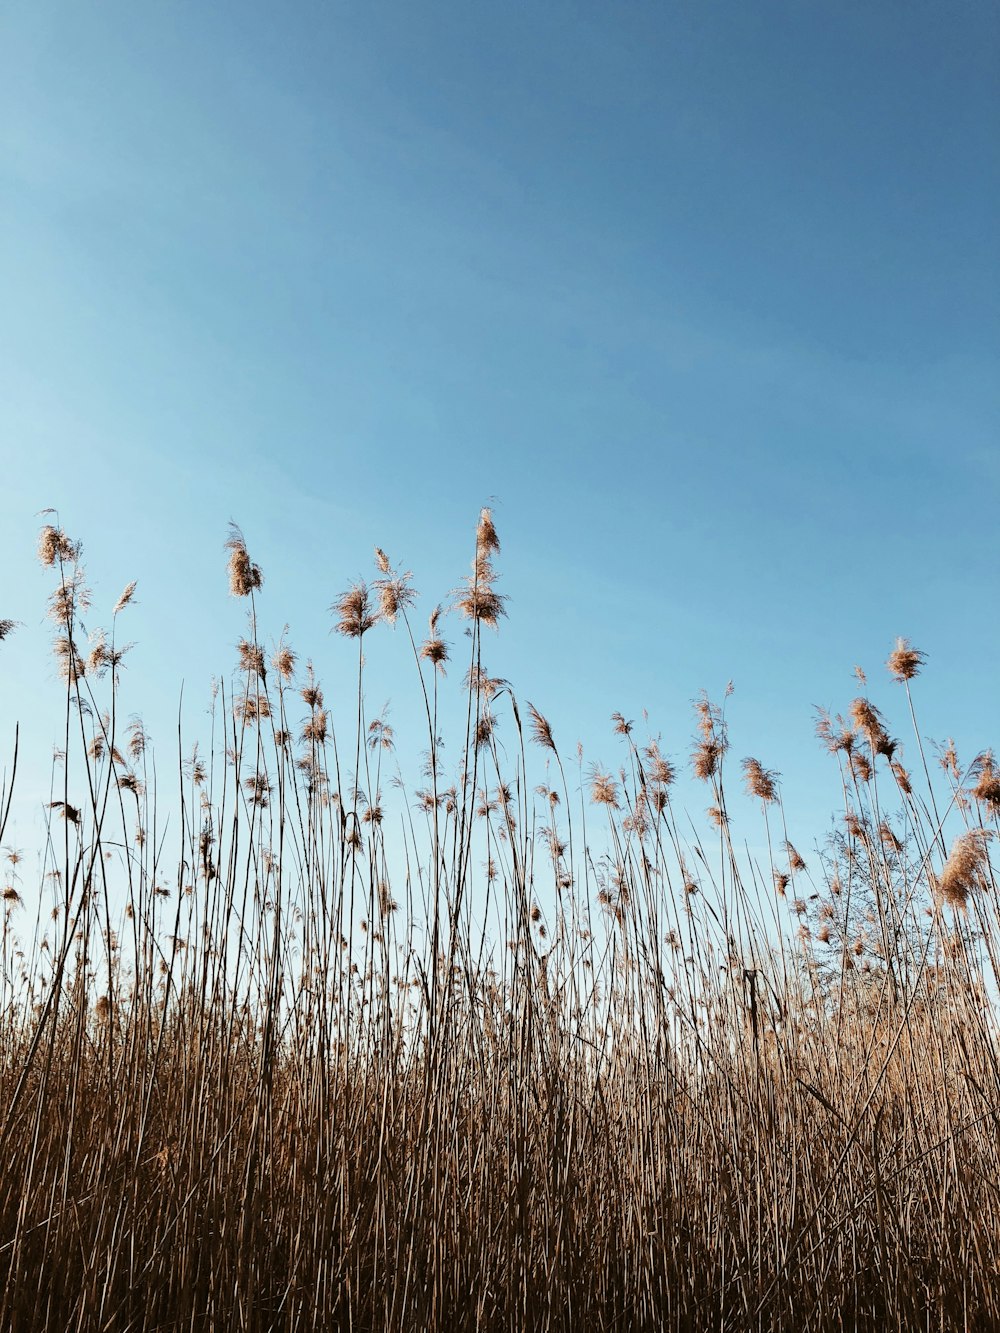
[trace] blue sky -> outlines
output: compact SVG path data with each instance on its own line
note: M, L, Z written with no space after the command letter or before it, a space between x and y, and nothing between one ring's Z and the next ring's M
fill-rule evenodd
M999 742L996 506L1000 489L997 238L1000 191L1000 16L986 3L571 3L77 4L13 0L0 20L0 613L25 623L0 649L0 743L20 717L28 737L27 792L53 739L56 684L41 613L47 581L32 559L39 509L51 505L87 549L89 574L108 610L127 580L139 578L131 689L156 731L173 728L182 679L189 732L196 734L211 675L227 671L242 619L226 595L222 542L233 517L268 575L263 617L335 682L349 671L345 646L329 639L326 607L351 578L369 573L374 542L414 571L428 611L465 572L479 504L495 501L510 614L488 663L549 714L558 739L614 761L608 714L648 711L669 752L686 753L692 696L734 680L733 748L784 771L790 815L812 834L836 800L836 781L812 738L812 705L847 706L856 661L870 670L876 702L900 708L880 665L900 633L931 655L919 692L924 730L971 750ZM402 648L373 648L372 710L390 693L398 730L416 703L377 664Z

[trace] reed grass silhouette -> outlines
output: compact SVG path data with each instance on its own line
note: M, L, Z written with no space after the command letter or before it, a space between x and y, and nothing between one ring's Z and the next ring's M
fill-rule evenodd
M86 633L91 602L79 544L52 523L42 529L38 555L55 580L49 607L64 687L41 883L26 887L23 855L5 844L0 987L0 1327L13 1330L404 1330L991 1329L1000 1327L1000 1066L997 1025L997 881L990 853L1000 811L1000 776L988 749L963 767L951 748L935 766L921 743L912 693L926 657L900 638L886 666L904 693L923 782L906 769L886 718L866 696L817 726L836 773L839 831L808 857L789 841L779 775L754 757L741 763L767 858L755 861L731 826L726 705L698 698L690 766L712 801L704 836L675 807L677 764L619 713L611 719L619 766L569 764L544 714L483 666L483 634L507 614L494 563L501 547L490 510L480 514L470 574L415 638L413 580L376 547L374 579L353 584L332 604L333 630L356 642L356 694L345 711L329 707L312 664L260 632L264 577L235 525L225 545L230 593L247 607L232 679L215 697L210 733L166 782L140 720L121 717L126 648L117 632L137 589L129 583L104 634ZM413 660L415 700L428 730L421 788L408 785L388 720L366 715L364 639L396 624ZM439 730L444 689L461 702L457 768L446 767ZM450 685L449 614L469 630L464 683ZM9 836L18 739L0 797L0 843ZM181 830L163 834L166 806Z

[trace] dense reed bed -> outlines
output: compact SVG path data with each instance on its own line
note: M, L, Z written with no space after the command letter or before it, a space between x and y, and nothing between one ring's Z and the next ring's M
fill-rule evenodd
M912 697L924 657L902 640L889 658L912 762L866 697L818 723L838 806L838 834L804 856L790 843L777 777L755 759L733 762L723 702L698 701L690 763L711 808L701 836L674 801L675 757L616 715L617 767L592 769L560 748L545 717L483 666L482 638L506 612L496 585L497 534L486 510L477 527L472 572L419 637L412 580L378 550L372 584L351 586L331 610L357 668L356 694L346 707L329 708L314 670L269 636L262 574L235 528L227 546L230 591L247 610L232 683L217 690L210 731L171 773L156 764L141 722L121 716L122 638L133 587L118 600L107 633L88 633L90 600L78 546L56 527L44 528L38 553L53 575L51 609L65 689L41 883L28 885L8 827L17 762L13 751L0 800L0 840L5 846L0 997L0 1328L15 1330L394 1330L927 1329L1000 1327L1000 1065L997 1028L997 885L989 854L1000 808L1000 776L988 751L963 768L955 754L924 754ZM391 726L366 712L365 653L387 623L386 648L412 657L413 702L426 724L426 755L397 756ZM758 832L733 834L727 794L739 784L760 808ZM468 629L464 662L449 661L448 623ZM3 654L17 650L16 626L3 621ZM444 720L452 727L446 763L438 737Z

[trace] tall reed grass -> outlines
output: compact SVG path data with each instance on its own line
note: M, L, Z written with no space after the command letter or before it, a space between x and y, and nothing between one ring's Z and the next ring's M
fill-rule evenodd
M710 835L698 835L674 802L675 759L616 714L617 767L588 769L561 749L545 716L484 668L481 639L506 613L496 582L497 531L483 510L469 576L418 635L412 579L377 548L373 583L350 586L330 610L356 666L356 695L335 718L313 669L263 630L264 577L235 527L227 544L230 591L247 610L233 679L216 694L210 731L170 775L158 770L141 720L122 717L123 631L135 585L117 601L106 633L86 633L90 602L79 546L54 525L43 529L38 554L54 578L50 609L64 685L41 883L27 886L10 827L17 743L0 798L0 841L5 843L0 994L0 1328L13 1330L448 1330L927 1329L1000 1327L1000 1065L997 1028L997 881L989 850L1000 810L1000 773L988 751L969 764L925 754L914 709L923 655L902 640L888 658L916 762L907 768L886 720L865 696L818 724L836 782L839 831L826 847L802 855L788 838L778 777L755 758L733 764L724 702L698 701L690 766L707 793ZM422 787L411 790L387 720L366 714L365 652L387 622L412 660L414 700L427 728ZM764 858L752 859L733 830L727 797L739 782L758 806ZM469 629L465 661L450 662L449 616ZM16 651L16 625L2 621L3 654ZM439 729L458 720L446 764Z

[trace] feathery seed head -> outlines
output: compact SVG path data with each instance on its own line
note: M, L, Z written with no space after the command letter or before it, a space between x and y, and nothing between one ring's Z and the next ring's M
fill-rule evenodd
M378 614L372 607L367 584L362 580L355 583L332 604L330 610L338 616L338 621L335 627L336 631L350 638L360 638L377 622Z
M488 703L496 697L507 683L504 679L490 677L487 671L480 665L476 665L467 673L465 681L466 687L477 694Z
M992 815L1000 814L1000 772L997 768L992 750L988 750L976 758L971 767L970 776L977 781L971 792L976 800L987 806Z
M916 676L919 672L926 660L926 654L912 647L908 639L904 637L898 637L895 648L890 655L887 661L887 667L894 679L900 682L908 681Z
M294 673L296 660L296 654L288 647L282 644L272 656L272 666L284 681L290 681Z
M373 751L380 748L389 751L394 750L395 738L394 728L386 721L384 716L372 720L368 728L368 748Z
M777 792L775 780L778 775L772 770L766 770L756 758L747 758L742 761L746 782L746 788L748 795L758 798L765 804L774 802L777 798Z
M231 521L229 535L223 547L229 552L228 570L231 596L247 596L253 591L261 588L263 581L262 569L250 559L242 532L236 524Z
M234 716L246 726L256 723L271 716L270 701L264 693L257 693L248 695L237 702L234 708Z
M870 763L863 753L858 751L853 753L850 758L852 770L859 781L867 783L872 779L872 769Z
M45 525L41 531L38 544L38 557L43 566L50 567L57 563L68 563L77 560L82 550L80 543L73 543L62 530L51 525Z
M491 714L484 712L478 719L475 730L474 743L477 751L490 743L495 726L495 720Z
M716 774L721 760L728 749L727 730L722 709L709 700L704 690L694 704L700 740L696 739L695 748L691 757L692 768L696 777L702 780L708 780Z
M899 787L904 796L910 796L912 793L912 786L909 774L903 765L897 761L893 761L890 766Z
M66 802L60 801L54 801L49 804L49 809L57 809L65 820L79 826L81 817L79 809Z
M645 748L644 752L647 762L645 769L647 778L650 782L665 787L670 786L675 781L676 773L674 765L663 756L656 741L651 741Z
M82 569L77 568L71 573L64 577L49 598L49 616L58 625L66 628L70 627L76 613L89 609L91 598L90 590L86 587Z
M428 636L419 650L420 657L431 662L435 669L445 674L444 664L448 659L448 647L444 641L439 635L438 630L443 608L438 604L430 614Z
M875 740L874 747L876 755L885 757L891 764L899 745L898 740L891 738L885 733L883 736Z
M245 639L241 639L238 644L238 650L241 669L251 674L255 674L262 680L266 680L266 671L263 651L260 646Z
M448 658L448 647L444 640L437 638L428 638L421 646L419 654L422 659L430 661L437 671L444 675L445 671L444 665Z
M527 705L531 722L531 739L543 748L547 748L555 753L556 749L550 724L529 701Z
M54 641L53 646L53 651L59 662L59 671L63 679L70 681L75 681L86 676L86 662L75 649L69 637L64 635L58 635Z
M888 850L897 854L903 850L903 844L892 829L887 820L883 819L879 825L879 836L883 846Z
M692 768L695 776L701 780L709 780L717 771L721 752L721 748L716 741L703 740L696 745L691 758Z
M505 607L506 597L496 591L493 585L497 577L490 560L490 554L501 547L492 520L491 511L484 508L481 513L477 534L476 553L473 563L473 573L465 578L464 585L453 594L456 608L468 619L483 623L496 630L500 617L506 614Z
M853 838L863 840L867 840L867 833L864 819L852 810L848 810L844 817L845 826L849 835Z
M410 571L387 578L379 579L374 584L379 596L379 613L389 624L394 624L398 615L410 607L416 599L416 592L410 585L413 576Z
M98 632L86 662L86 674L91 677L100 678L104 673L111 660L111 655L102 632Z
M711 703L706 692L702 691L700 695L694 702L695 713L698 720L698 731L706 739L714 739L717 731L721 730L723 725L722 712L719 706Z
M456 597L455 606L465 618L482 623L494 629L498 628L499 617L506 615L505 604L507 597L496 592L490 584L475 576L469 576L465 588L459 590Z
M790 871L796 873L803 871L806 867L806 863L798 851L790 842L786 840L784 845L788 860Z
M663 813L667 808L669 804L669 793L664 787L656 787L649 793L649 803L654 812L659 815Z
M595 765L590 774L591 792L591 798L594 803L603 804L617 809L619 805L618 786L613 777Z
M119 598L113 610L113 615L116 616L128 605L133 602L134 596L137 586L137 581L132 580L127 586Z
M244 787L251 804L263 808L268 806L272 788L265 773L259 772L244 780Z
M477 529L477 552L488 556L492 552L500 552L500 542L493 521L491 508L482 507Z
M833 720L825 709L817 709L816 734L830 753L844 752L849 755L853 749L855 738L853 732L839 715Z
M885 753L885 748L891 744L887 735L882 718L877 708L867 698L859 697L852 701L850 712L855 730L866 737L873 749L879 753Z
M648 809L646 792L644 788L640 788L636 794L635 801L631 812L623 821L623 831L635 833L640 841L644 840L648 832L649 825L647 815Z
M987 842L991 834L986 829L974 828L960 835L955 839L936 886L939 898L952 908L965 909L970 890L983 885L984 877L989 865L988 858Z
M309 661L306 668L307 682L301 691L301 696L304 702L311 708L322 708L324 700L323 693L315 679L313 664Z
M136 717L131 720L128 727L129 737L127 748L130 755L134 762L143 757L147 744L147 738L141 718Z

